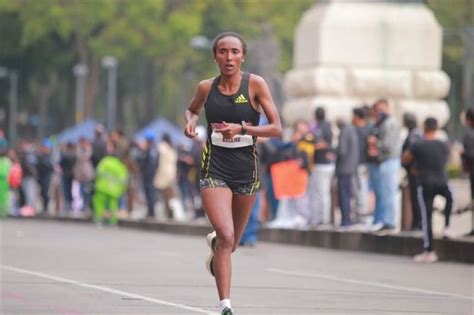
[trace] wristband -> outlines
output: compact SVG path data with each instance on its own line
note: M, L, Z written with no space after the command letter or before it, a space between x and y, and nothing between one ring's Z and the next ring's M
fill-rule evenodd
M242 129L240 134L242 135L246 135L247 133L247 129L245 128L246 124L245 121L242 121L241 124Z

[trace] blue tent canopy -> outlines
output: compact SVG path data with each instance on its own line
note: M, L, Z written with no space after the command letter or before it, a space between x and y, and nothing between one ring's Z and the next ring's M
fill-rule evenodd
M157 118L135 134L133 139L138 140L145 139L148 135L153 134L156 142L159 142L164 134L167 133L170 137L172 142L175 146L182 145L189 146L193 143L190 139L185 136L183 130L164 118Z
M60 143L73 142L77 142L81 138L85 138L91 141L94 137L94 132L95 128L99 123L92 119L88 119L72 127L66 129L61 132L57 135L57 142Z

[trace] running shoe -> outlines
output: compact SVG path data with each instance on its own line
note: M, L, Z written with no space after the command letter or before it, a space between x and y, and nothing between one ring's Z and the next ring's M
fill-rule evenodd
M443 233L443 238L446 239L455 239L457 235L456 234L450 227L446 227Z
M414 257L414 261L418 263L433 263L439 260L437 255L434 251L428 252L429 251L424 251L424 252L415 256Z
M213 259L215 252L217 241L216 232L214 231L207 235L207 243L210 249L210 253L206 261L206 266L209 273L213 276L214 276L213 263Z
M233 315L233 312L231 308L226 307L222 310L221 315Z

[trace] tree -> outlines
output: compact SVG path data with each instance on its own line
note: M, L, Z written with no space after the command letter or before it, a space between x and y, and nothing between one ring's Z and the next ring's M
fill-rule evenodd
M47 112L57 124L49 129L57 130L73 122L74 112L72 105L75 93L72 67L79 62L86 64L89 69L86 87L86 116L105 117L104 94L102 86L104 72L99 64L102 56L111 55L119 59L118 100L121 125L131 131L151 120L157 114L173 119L177 117L190 96L198 78L211 77L216 74L215 65L209 55L210 51L200 51L190 48L189 41L193 36L202 35L212 38L222 31L231 30L242 33L249 41L259 37L262 23L269 21L272 25L277 39L283 46L281 71L291 68L292 40L295 26L304 12L315 0L299 0L293 3L282 0L265 1L245 0L241 1L223 0L139 0L92 1L86 0L0 0L0 65L20 69L21 105L31 113L39 113L41 134L45 133ZM6 88L0 83L0 89Z

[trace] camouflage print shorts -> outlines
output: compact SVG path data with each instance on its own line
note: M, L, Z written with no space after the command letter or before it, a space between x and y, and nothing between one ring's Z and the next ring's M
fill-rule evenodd
M209 188L230 188L234 194L245 195L252 195L256 194L259 190L260 186L260 182L259 180L248 183L235 183L209 177L201 178L199 182L200 191L201 190Z

